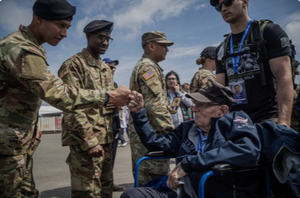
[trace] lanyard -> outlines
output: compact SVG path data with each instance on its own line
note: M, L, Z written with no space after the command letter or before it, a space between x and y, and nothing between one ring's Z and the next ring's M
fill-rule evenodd
M246 30L245 30L240 43L239 48L237 52L238 53L240 53L244 42L246 37L248 33L250 28L253 21L251 18L248 22L248 24L246 28ZM234 74L237 74L238 72L238 68L240 60L240 55L235 57L232 56L231 59L232 57L232 61L234 72ZM233 46L233 42L232 35L230 37L230 53L233 54L234 52Z
M199 133L198 149L199 150L197 151L202 153L204 150L206 143L206 139L208 139L204 137L204 136L202 136L202 132L200 128L197 129L197 130ZM202 141L202 137L203 137L203 143Z

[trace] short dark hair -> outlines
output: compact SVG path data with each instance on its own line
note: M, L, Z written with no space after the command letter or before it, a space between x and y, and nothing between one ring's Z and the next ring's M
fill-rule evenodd
M171 70L171 71L167 73L165 77L165 81L167 82L167 80L170 75L175 75L176 78L179 85L180 85L180 80L179 76L175 71ZM168 87L167 83L166 82L167 89Z

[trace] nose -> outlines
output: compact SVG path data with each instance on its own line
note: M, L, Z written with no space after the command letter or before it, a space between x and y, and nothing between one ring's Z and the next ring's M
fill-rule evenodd
M105 40L101 43L104 45L107 46L109 45L109 40L108 39L104 39Z
M67 28L63 28L61 31L61 36L63 37L67 37Z

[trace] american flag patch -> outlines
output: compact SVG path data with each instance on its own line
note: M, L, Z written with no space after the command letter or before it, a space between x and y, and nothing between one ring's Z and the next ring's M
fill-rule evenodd
M153 77L155 74L154 75L153 70L152 72L151 70L143 74L143 77L146 81Z

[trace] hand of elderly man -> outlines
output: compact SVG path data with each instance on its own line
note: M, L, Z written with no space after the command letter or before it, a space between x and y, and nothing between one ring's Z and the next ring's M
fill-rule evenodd
M178 183L179 179L185 176L186 174L184 170L182 168L180 163L171 171L170 171L168 175L167 186L173 189L177 189L178 185Z
M142 94L139 93L135 91L131 91L133 92L129 95L130 99L130 103L129 101L128 107L131 113L132 112L137 112L141 110L144 106L144 102Z

